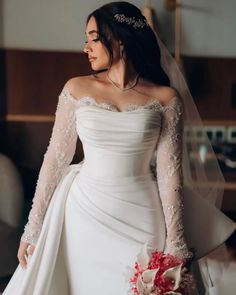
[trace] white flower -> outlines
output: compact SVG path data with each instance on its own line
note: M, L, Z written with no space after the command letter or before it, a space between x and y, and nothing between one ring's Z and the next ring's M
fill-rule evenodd
M137 282L137 288L140 295L145 295L158 294L160 293L151 293L156 290L156 286L154 285L154 281L157 273L159 269L153 269L151 270L146 270L141 274L143 275L139 275Z
M150 269L152 270L147 269L143 271L143 273L138 276L137 284L137 288L140 295L158 295L157 290L158 291L154 284L154 281L157 273L159 269L158 268L156 269ZM137 256L137 262L142 268L146 268L150 260L150 255L147 244L146 242L142 248L141 248L140 252Z
M137 262L142 266L140 267L144 268L148 265L150 258L150 247L148 251L148 246L146 242L142 248L141 248L140 252L137 256Z
M159 270L159 268L155 269L147 269L143 271L143 273L138 276L137 283L137 288L140 295L159 295L160 293L157 286L154 285L155 278ZM169 291L164 294L167 295L182 295L178 292L175 292L179 287L181 280L181 270L182 264L179 265L171 268L165 271L162 275L164 278L169 279L173 283L173 287L172 291ZM145 243L140 252L137 256L137 263L139 263L141 267L145 269L147 266L150 260L150 252L149 254L147 243Z
M173 291L174 291L179 288L179 287L181 280L181 270L182 264L178 265L178 266L167 269L162 275L164 277L171 280L174 286L173 287ZM176 293L165 293L168 294L176 294Z

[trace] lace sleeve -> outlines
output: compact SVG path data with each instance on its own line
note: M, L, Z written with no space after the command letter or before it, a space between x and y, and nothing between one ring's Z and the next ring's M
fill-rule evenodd
M191 257L191 253L188 250L184 236L183 219L183 197L182 193L183 189L182 164L182 141L183 123L182 116L183 112L181 100L177 97L174 97L163 110L162 117L162 127L160 137L157 145L156 164L156 168L159 191L166 223L166 235L167 233L166 241L165 252L172 254L185 259Z
M33 200L32 205L27 224L25 226L24 232L21 238L24 241L35 245L37 242L43 222L44 217L48 207L51 197L65 170L72 160L75 152L77 137L75 122L75 102L73 99L66 97L66 92L62 91L59 97L56 111L55 120L49 145L45 154L42 166L40 170L35 193Z

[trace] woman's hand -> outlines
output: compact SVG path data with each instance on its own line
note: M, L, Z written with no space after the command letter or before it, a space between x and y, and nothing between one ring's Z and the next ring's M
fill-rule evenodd
M18 250L17 257L22 268L25 269L27 266L27 261L28 257L32 255L34 251L35 247L34 245L23 241L20 241L20 245Z

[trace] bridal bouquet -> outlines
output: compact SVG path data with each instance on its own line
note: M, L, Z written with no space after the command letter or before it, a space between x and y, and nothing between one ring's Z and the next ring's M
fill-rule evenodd
M193 276L185 271L183 265L183 261L179 259L172 255L157 251L152 251L150 256L148 252L147 245L146 243L142 248L140 252L137 256L137 260L135 263L134 269L131 267L126 275L126 278L128 274L128 279L130 284L131 290L130 294L141 295L185 295L190 294L194 287L194 281Z

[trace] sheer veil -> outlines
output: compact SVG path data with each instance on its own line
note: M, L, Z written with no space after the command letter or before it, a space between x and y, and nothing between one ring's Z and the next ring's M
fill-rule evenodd
M168 76L170 80L170 86L174 87L178 92L182 100L184 107L184 121L183 144L183 167L184 185L185 203L190 196L194 195L197 199L201 200L202 211L198 212L201 216L198 215L198 219L201 219L204 212L205 207L212 208L212 214L220 209L223 197L225 181L218 163L217 158L214 152L205 130L194 101L183 75L172 56L157 34L155 33L161 52L161 66ZM206 287L213 287L217 282L221 276L227 260L227 254L223 239L220 246L215 249L209 249L209 251L215 250L211 254L211 256L207 255L198 260L195 266L199 267L202 278ZM234 230L235 225L231 222L231 231L228 235ZM203 229L196 225L199 232ZM195 203L186 205L189 206L195 206ZM211 228L214 232L214 221ZM222 263L222 257L225 257L224 263ZM203 244L206 241L198 241Z
M169 77L171 86L178 90L184 105L184 132L183 137L184 147L183 160L185 185L193 189L208 201L219 208L221 207L224 190L225 181L217 160L217 159L207 135L195 104L184 77L174 59L158 36L159 35L155 34L161 51L161 64L164 70Z

